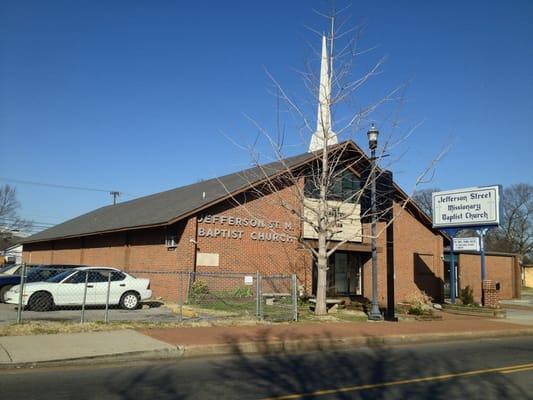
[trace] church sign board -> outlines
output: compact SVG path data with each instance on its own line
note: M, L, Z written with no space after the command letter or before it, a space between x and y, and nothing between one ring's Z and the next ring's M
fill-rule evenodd
M461 237L459 238L453 238L453 251L458 251L456 252L465 251L474 251L479 252L480 250L479 239L478 237Z
M502 212L500 206L501 186L497 185L495 186L475 187L438 192L432 193L433 219L433 227L438 229L455 228L476 227L492 227L499 226Z

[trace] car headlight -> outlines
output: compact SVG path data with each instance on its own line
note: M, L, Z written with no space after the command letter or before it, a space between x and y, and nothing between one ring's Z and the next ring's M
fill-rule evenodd
M19 293L19 288L17 287L13 288L12 287L9 291L13 293Z

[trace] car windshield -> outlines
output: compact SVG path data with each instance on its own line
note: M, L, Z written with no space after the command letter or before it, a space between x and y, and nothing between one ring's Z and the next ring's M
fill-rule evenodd
M73 270L66 270L68 271L64 271L46 280L48 282L54 282L56 283L60 282L74 272Z
M0 268L0 273L11 273L13 269L19 268L21 266L17 264L15 265L12 264L5 267Z
M11 265L9 266L0 268L0 273L4 273L8 271L9 271L9 269L13 268L13 265Z

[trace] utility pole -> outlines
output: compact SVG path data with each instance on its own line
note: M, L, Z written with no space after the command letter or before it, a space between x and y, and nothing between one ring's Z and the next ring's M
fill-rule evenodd
M111 191L110 194L111 195L113 196L113 205L116 205L116 201L117 197L121 195L123 193L116 191Z

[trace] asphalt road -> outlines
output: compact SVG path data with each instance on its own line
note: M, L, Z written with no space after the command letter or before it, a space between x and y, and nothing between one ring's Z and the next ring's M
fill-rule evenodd
M26 370L0 370L0 398L19 399L213 399L256 399L265 398L288 399L296 398L339 399L533 399L533 336L505 339L497 339L390 347L375 347L333 352L326 348L322 351L296 355L288 355L274 352L256 356L235 355L221 358L186 360L107 366Z

